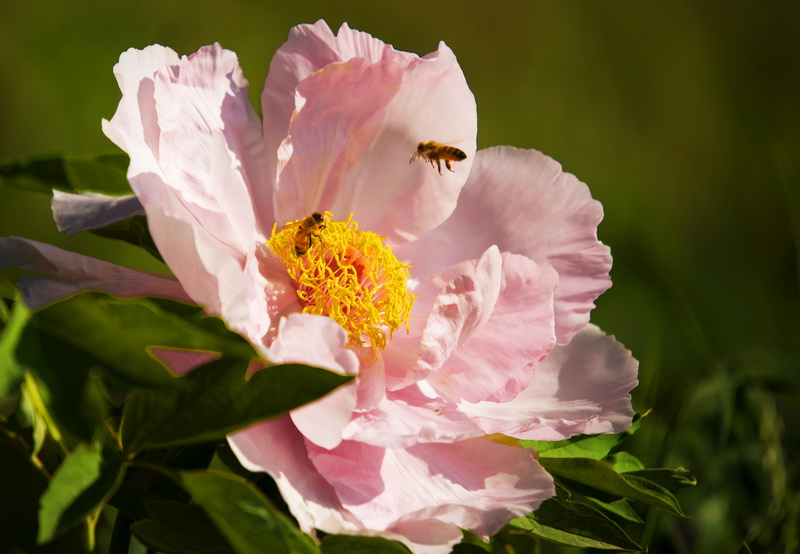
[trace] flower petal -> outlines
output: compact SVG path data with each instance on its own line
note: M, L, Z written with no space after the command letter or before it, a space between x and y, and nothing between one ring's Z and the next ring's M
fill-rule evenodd
M440 395L453 400L464 399L468 401L488 400L502 402L510 400L529 385L536 367L552 350L556 342L553 324L553 297L559 283L557 273L546 263L536 263L523 256L503 253L501 280L497 299L485 323L466 336L461 337L459 346L443 364L427 380Z
M82 192L78 194L67 193L54 189L51 204L51 208L58 230L72 236L81 231L103 227L145 213L141 203L135 195L115 196L92 192Z
M375 446L394 448L408 447L418 443L441 442L453 442L484 435L483 431L454 405L437 398L433 399L423 394L417 386L413 385L397 391L389 392L383 400L374 409L356 414L343 431L343 438L350 440L354 440Z
M457 208L449 220L413 245L405 245L397 249L399 259L409 259L417 271L425 273L467 259L475 258L488 247L495 244L503 251L522 254L538 262L544 261L552 265L560 275L555 299L556 329L559 344L566 344L576 332L587 324L594 300L611 285L609 273L612 261L608 248L597 240L596 229L603 216L601 204L591 198L588 188L571 174L564 173L557 162L534 150L525 150L508 147L495 147L478 152L470 177L459 198Z
M273 60L264 93L265 135L268 148L273 145L280 152L275 165L281 193L276 202L284 221L299 219L314 211L328 210L343 217L352 212L362 227L388 237L389 242L405 242L442 222L453 210L458 193L467 178L474 154L477 127L475 101L451 50L441 43L438 51L423 58L396 50L369 36L343 26L335 37L323 22L294 29ZM408 161L420 141L438 140L465 151L468 159L457 163L455 172L442 175L425 163L409 165ZM386 205L394 206L387 218Z
M343 508L333 488L316 470L308 457L303 438L288 415L277 419L260 422L228 436L228 441L237 458L246 469L255 472L267 472L274 478L283 498L289 506L300 527L304 532L312 534L316 528L332 532L354 531L364 527Z
M357 375L359 370L359 361L355 354L346 348L348 343L347 333L330 318L306 314L292 314L281 321L277 338L269 348L268 357L275 362L284 363L301 363L323 368L349 375ZM349 421L357 402L357 387L355 383L350 383L312 403L292 411L290 415L295 425L305 437L325 448L334 448L341 440L341 431Z
M278 180L275 191L275 199L279 220L286 222L302 218L316 211L330 210L345 217L352 210L350 194L343 198L344 178L368 147L382 118L387 105L398 89L402 78L400 66L390 61L383 61L373 64L362 58L327 65L302 81L297 87L298 106L289 128L289 135L279 149Z
M263 146L260 136L260 121L249 105L246 81L241 74L235 55L214 44L168 65L156 66L163 59L161 47L149 47L142 51L130 50L122 55L115 69L121 82L126 83L118 110L111 122L104 122L105 133L131 156L131 164L128 175L135 192L145 207L164 199L164 194L154 194L153 188L169 188L183 208L170 213L200 227L212 238L205 242L223 244L233 255L251 252L263 233L259 233L255 223L254 210L263 211L261 206L254 206L247 187L260 188L263 173L252 159ZM140 178L144 175L153 175L159 178Z
M37 308L79 292L90 290L107 292L120 297L153 296L169 298L185 302L191 302L181 283L167 276L137 271L86 256L66 251L50 245L16 237L2 237L0 241L0 269L15 267L43 274L45 276L23 276L17 284L28 307Z
M480 535L494 534L512 517L524 515L537 507L541 501L553 495L552 478L536 463L530 451L480 438L449 444L420 444L406 449L386 449L347 440L331 451L308 444L309 456L314 466L334 488L344 507L358 518L367 528L399 532L410 522L434 519L457 528L466 528Z
M420 353L410 372L399 363L408 362L408 356L398 356L395 348L387 349L387 381L393 390L425 377L435 393L450 401L466 400L472 402L489 399L504 401L512 398L529 383L536 365L551 351L555 343L553 324L553 295L559 278L549 264L538 264L522 256L500 253L496 247L491 247L478 259L460 264L426 277L425 286L414 289L419 305L430 314L417 346L410 339L401 345ZM430 292L437 289L435 301L431 301Z
M476 420L487 433L501 433L518 438L536 440L561 440L577 434L586 434L619 432L629 427L633 414L630 392L637 384L638 363L621 344L592 325L588 325L576 335L568 345L556 347L537 369L530 386L513 400L505 403L482 402L474 404L462 403L460 409Z
M313 24L303 24L292 28L286 43L279 48L272 59L262 95L263 129L267 155L266 161L267 171L273 178L277 173L277 153L281 144L288 135L291 118L296 108L295 89L301 81L316 71L332 63L346 61L352 58L364 58L372 64L385 59L401 64L409 63L417 57L412 54L395 51L392 47L365 33L349 29L344 23L335 36L323 19Z

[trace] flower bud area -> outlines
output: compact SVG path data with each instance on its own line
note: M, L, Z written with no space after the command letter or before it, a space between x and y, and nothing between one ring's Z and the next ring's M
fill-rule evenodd
M268 244L272 251L282 259L293 282L304 313L329 316L346 330L351 344L376 350L385 348L387 341L401 325L405 325L407 332L410 312L415 296L408 293L409 266L400 263L380 236L368 231L360 231L351 214L346 221L333 221L330 211L321 216L318 212L304 219L288 223L279 231L274 226Z

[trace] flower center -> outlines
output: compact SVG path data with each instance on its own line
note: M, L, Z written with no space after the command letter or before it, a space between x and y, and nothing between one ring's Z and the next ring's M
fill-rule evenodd
M296 292L305 313L329 316L347 331L350 343L360 347L366 346L374 349L385 349L387 329L390 338L401 325L405 325L407 332L410 312L415 296L407 291L407 281L410 277L408 266L398 261L389 247L383 244L383 238L372 232L359 230L351 215L343 222L332 220L329 211L322 215L316 212L307 218L289 223L279 231L274 226L268 244L272 251L282 259L296 287Z

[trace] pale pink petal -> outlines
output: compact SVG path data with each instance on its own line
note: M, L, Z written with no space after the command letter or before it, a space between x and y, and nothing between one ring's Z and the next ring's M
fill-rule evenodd
M341 433L345 440L354 440L375 446L394 448L404 448L418 443L441 442L452 442L484 435L483 431L453 404L422 394L418 387L413 385L397 391L389 392L386 396L374 409L357 414Z
M107 292L120 297L153 296L169 298L185 302L192 302L181 284L172 277L133 270L107 262L63 250L53 246L26 239L14 237L0 238L0 269L15 267L43 274L35 276L24 276L17 283L26 304L33 308L37 308L80 292L90 290Z
M489 246L496 245L503 251L522 254L536 261L550 263L559 272L559 285L555 295L556 331L559 344L566 344L576 332L587 324L594 300L611 285L608 273L611 266L610 249L597 240L597 227L603 216L601 204L591 198L588 188L571 174L564 173L558 163L537 151L503 147L495 147L478 152L470 177L458 200L458 207L449 220L416 243L397 248L398 257L408 260L419 272L423 273L476 257Z
M512 401L504 403L482 402L475 404L463 403L459 408L475 420L488 433L500 433L523 439L542 440L559 440L578 434L620 432L629 427L633 414L630 392L637 384L638 363L622 345L593 325L589 325L578 333L568 345L556 347L537 369L530 386Z
M266 162L267 171L274 177L277 173L277 153L280 145L288 135L291 118L296 108L295 89L301 81L316 71L332 63L346 61L352 58L364 58L371 64L385 59L408 64L418 57L412 54L396 51L389 45L365 33L349 29L344 23L336 36L324 21L320 20L313 24L303 24L292 28L286 43L279 48L272 59L262 95L263 127L267 155Z
M326 317L306 314L292 314L281 321L277 337L269 349L267 355L270 360L277 363L301 363L323 368L347 375L357 375L359 371L359 362L357 356L347 348L348 340L347 333L331 319ZM310 404L292 411L290 415L295 425L308 439L325 448L335 447L341 440L341 431L349 421L357 402L357 383L350 383Z
M209 236L205 228L191 224L186 217L176 216L170 213L181 213L182 205L170 188L154 186L150 192L151 198L160 197L159 201L145 204L150 231L163 258L195 303L200 304L210 315L221 315L232 329L250 339L254 344L258 344L269 328L270 320L266 308L265 292L268 285L259 272L254 258L236 258L218 243L208 243ZM140 182L146 178L157 178L152 175L140 175L136 180Z
M410 333L397 333L383 352L388 390L398 390L419 381L441 366L458 346L462 335L465 340L490 317L501 286L501 256L497 248L490 248L476 259L460 263L413 280L410 284L410 291L416 296L409 320Z
M289 136L283 144L279 153L279 173L275 196L275 201L279 220L290 221L304 217L315 211L329 210L345 218L352 209L352 200L349 194L343 199L344 178L369 147L388 103L398 90L402 78L401 67L389 60L371 64L361 57L352 60L326 66L302 81L297 88L299 107L289 127Z
M196 53L154 70L154 64L141 64L141 58L161 50L149 48L141 52L130 51L123 55L115 69L126 83L140 80L140 87L126 87L117 112L110 122L105 122L104 131L132 157L128 175L135 192L144 206L157 205L169 215L201 228L207 243L228 251L234 258L252 252L264 235L257 227L254 212L261 206L253 206L248 187L262 187L264 175L256 161L261 145L259 120L249 104L246 81L242 76L235 55L214 45L202 49ZM137 134L125 123L133 120L140 122ZM174 197L167 211L161 203L167 195ZM142 75L143 65L151 72Z
M227 140L248 131L248 116L252 117L251 125L257 130L258 120L249 105L246 80L242 76L235 54L214 45L203 48L191 56L182 58L178 66L164 68L155 75L154 99L156 104L157 124L160 131L158 166L166 184L175 191L188 211L219 240L238 252L250 252L257 239L255 229L254 208L237 154ZM147 198L141 198L143 204L147 205Z
M179 57L172 49L157 45L152 45L140 50L132 48L122 54L119 61L113 68L119 87L123 94L116 113L110 121L103 121L103 131L111 140L131 156L131 164L129 174L137 174L143 171L151 170L158 156L159 131L153 94L154 88L154 75L164 67L178 65Z
M485 315L485 322L465 335L462 328L459 345L442 365L427 380L439 394L454 401L461 399L472 402L487 400L502 402L510 400L529 385L535 369L555 346L555 334L553 326L553 296L559 283L557 273L546 263L536 263L523 256L503 253L500 291L490 314Z
M536 365L551 351L555 343L553 324L553 295L559 278L548 264L538 264L524 257L500 253L496 247L490 247L480 258L454 266L425 277L412 291L417 295L414 307L429 315L422 333L394 339L385 352L387 388L396 390L425 377L436 394L451 401L466 400L472 402L489 399L500 401L511 399L529 383ZM416 361L411 357L418 352Z
M350 173L342 202L347 202L348 194L352 201L352 209L362 227L387 237L388 243L397 244L416 238L445 220L455 208L459 193L467 179L475 156L477 128L477 112L474 99L453 53L444 43L440 43L438 50L424 57L422 62L408 67L403 73L402 86L387 108L384 118L369 147ZM453 173L443 168L442 175L422 159L409 162L419 143L431 140L460 149L468 156L465 160L453 163Z
M494 534L511 518L528 513L553 494L552 478L538 465L529 451L480 438L449 444L421 444L403 449L386 449L347 440L332 450L327 450L311 445L306 446L313 465L334 488L344 507L370 529L399 532L407 522L436 519L443 523L471 530L480 535ZM438 537L431 544L441 541Z
M365 34L343 27L335 38L323 22L296 28L273 60L264 95L265 135L268 146L274 143L279 153L275 166L281 193L276 202L281 218L287 221L303 217L314 211L328 210L342 218L352 212L362 228L386 236L390 243L405 242L442 222L453 210L458 193L467 178L474 155L477 126L475 102L452 52L444 44L425 58L397 51ZM455 172L442 175L423 161L408 163L419 142L434 140L464 150L468 159L455 163ZM277 140L280 133L291 138ZM394 207L387 214L386 206Z
M230 446L244 467L253 472L267 472L274 478L283 498L289 506L301 529L313 535L316 528L332 533L361 530L364 526L343 508L333 488L318 472L309 459L303 438L289 417L285 416L277 419L260 422L228 436Z
M72 235L81 231L103 227L138 215L144 215L144 210L138 198L134 195L115 196L92 192L83 192L76 194L54 190L51 202L51 208L58 230L67 234Z

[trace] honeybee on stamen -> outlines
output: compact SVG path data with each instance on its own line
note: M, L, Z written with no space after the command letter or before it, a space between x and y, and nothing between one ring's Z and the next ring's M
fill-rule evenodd
M325 218L318 212L314 212L299 222L297 232L294 239L294 245L296 256L303 256L311 247L313 243L313 239L319 239L319 231L325 228Z
M444 161L447 169L452 172L454 172L451 166L451 161L457 162L466 159L467 155L460 149L433 141L428 141L419 143L409 162L410 163L419 158L431 163L432 167L437 167L440 175L442 175L441 162Z

